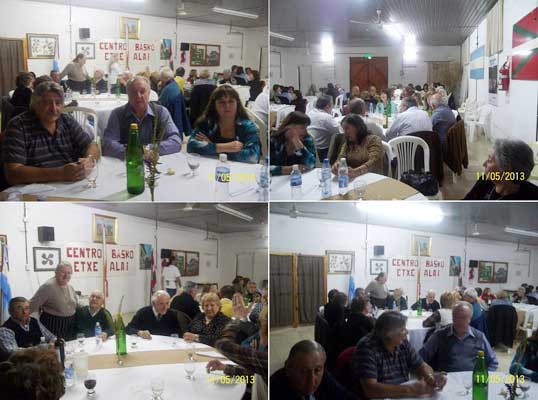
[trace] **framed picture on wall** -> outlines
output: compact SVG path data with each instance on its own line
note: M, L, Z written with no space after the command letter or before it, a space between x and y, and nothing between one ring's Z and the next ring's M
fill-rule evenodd
M171 264L176 266L180 272L181 276L187 276L185 270L185 264L186 256L185 251L179 250L171 250L170 261Z
M55 271L56 267L57 267L61 260L61 248L39 247L33 247L34 267L34 271L38 272L45 271Z
M431 256L431 251L432 241L431 237L418 235L414 235L412 245L412 256L418 256L420 251L420 256Z
M160 60L169 60L172 52L172 40L170 39L162 39L160 45Z
M7 246L7 235L2 234L1 236L0 234L0 272L3 268L3 264L4 256L3 252L4 250L3 246Z
M386 259L370 259L370 275L377 275L382 272L386 274L388 273L388 260Z
M489 261L479 261L478 272L478 283L493 283L494 271L494 263Z
M354 251L335 251L327 250L326 254L328 258L328 273L333 274L349 274L352 272L354 265Z
M459 276L459 275L461 271L461 257L459 256L450 256L450 261L449 276Z
M0 244L8 245L7 240L7 235L3 234L0 234Z
M151 258L153 250L151 244L140 244L140 268L138 269L146 270L150 270L151 268Z
M83 54L85 55L87 59L95 59L95 43L81 42L76 42L75 45L75 52L78 56L78 54Z
M99 243L103 241L102 233L103 226L105 230L106 239L106 243L111 244L117 244L117 218L109 216L104 215L94 214L92 228L93 226L93 241Z
M39 34L27 33L27 39L28 59L54 59L57 53L58 41L58 34Z
M120 39L126 39L126 31L128 35L128 39L132 39L139 40L140 38L140 19L138 18L124 17L120 17Z
M215 67L220 66L221 45L192 44L190 46L190 66L208 66Z
M495 283L507 283L508 271L508 263L500 262L495 262L494 264L493 281Z
M199 252L186 252L185 277L186 276L198 276L199 274L199 264L200 266Z

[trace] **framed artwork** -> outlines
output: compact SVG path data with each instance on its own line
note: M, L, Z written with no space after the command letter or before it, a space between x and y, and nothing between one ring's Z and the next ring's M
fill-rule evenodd
M126 39L126 30L128 35L128 39L132 39L139 40L140 38L140 19L138 18L124 17L120 17L120 39Z
M0 235L0 244L8 245L7 240L7 235L1 234Z
M179 250L171 250L170 259L170 264L176 266L180 272L181 276L185 276L185 264L186 256L185 251Z
M335 251L327 250L326 254L328 258L328 273L333 274L348 274L352 272L354 264L354 251Z
M57 267L61 260L61 248L39 247L33 247L34 267L34 271L38 272L45 271L55 271L56 267Z
M459 276L459 275L461 271L461 257L459 256L450 256L449 276Z
M162 39L160 45L160 60L169 60L171 56L172 52L172 40L170 39Z
M500 262L495 262L494 264L493 281L495 283L507 283L508 269L508 263Z
M478 272L478 283L493 283L494 271L494 263L489 261L479 261Z
M153 249L151 244L140 244L140 268L138 269L146 270L150 270L151 268L151 258Z
M185 276L198 276L199 274L199 266L200 262L199 257L199 252L186 252L185 267Z
M102 234L102 230L104 226L105 229L106 243L111 244L117 244L117 218L109 216L104 215L94 214L92 228L93 226L93 241L99 243L103 241Z
M81 42L76 42L75 45L75 52L78 56L78 54L83 54L85 55L87 59L95 59L95 43Z
M7 235L2 235L4 234L0 235L0 270L1 272L3 268L4 254L3 255L4 250L3 246L7 246Z
M57 53L58 41L58 34L36 34L28 33L27 36L28 58L31 59L54 59Z
M431 237L418 235L414 235L413 239L412 248L412 256L418 256L420 251L420 256L431 256L431 249L432 241Z
M388 260L386 259L370 259L370 275L377 275L382 272L386 274L388 273Z
M220 66L220 59L221 49L220 45L193 44L190 44L190 66L208 66L215 67Z

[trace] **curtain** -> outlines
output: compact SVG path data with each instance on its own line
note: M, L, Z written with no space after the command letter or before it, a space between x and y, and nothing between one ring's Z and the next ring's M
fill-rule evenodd
M297 265L299 320L300 324L314 324L319 306L323 304L324 259L324 256L313 256L299 255Z
M24 64L23 41L15 39L0 39L0 96L7 96L10 90L15 89L15 79L18 73L25 70Z
M293 322L292 280L292 255L276 255L270 254L270 261L270 321L271 327L282 326L290 326Z
M486 52L488 56L495 55L503 50L503 12L504 0L499 0L495 5L490 11L487 16L487 31Z
M461 52L462 52L461 57L463 67L464 66L468 65L470 61L470 36L469 36L462 45Z

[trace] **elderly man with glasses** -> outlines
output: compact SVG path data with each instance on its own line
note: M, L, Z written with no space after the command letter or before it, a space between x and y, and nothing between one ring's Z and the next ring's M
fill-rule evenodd
M104 341L114 334L113 327L113 320L109 311L103 307L105 298L103 293L96 289L91 294L89 298L89 305L77 309L76 314L75 325L73 334L83 333L87 337L94 336L96 324L99 323L102 331L101 338Z

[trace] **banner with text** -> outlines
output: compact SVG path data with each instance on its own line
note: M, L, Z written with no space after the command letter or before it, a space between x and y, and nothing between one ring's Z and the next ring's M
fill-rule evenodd
M62 251L62 261L67 261L71 263L73 267L73 278L102 276L103 254L103 249L101 244L95 243L71 243L63 246ZM134 275L139 266L139 256L137 246L106 245L106 251L107 273L109 277Z
M155 68L161 63L160 59L160 42L153 42L138 40L130 40L128 41L120 39L103 39L96 42L96 63L107 67L114 54L118 54L118 62L123 68L127 68L127 61L128 59L129 69L135 73L143 70L147 66Z
M416 281L418 273L418 257L395 257L390 259L390 265L388 274L389 279L406 280L411 280ZM428 257L421 257L421 280L428 279L446 279L449 275L448 263L447 260Z

